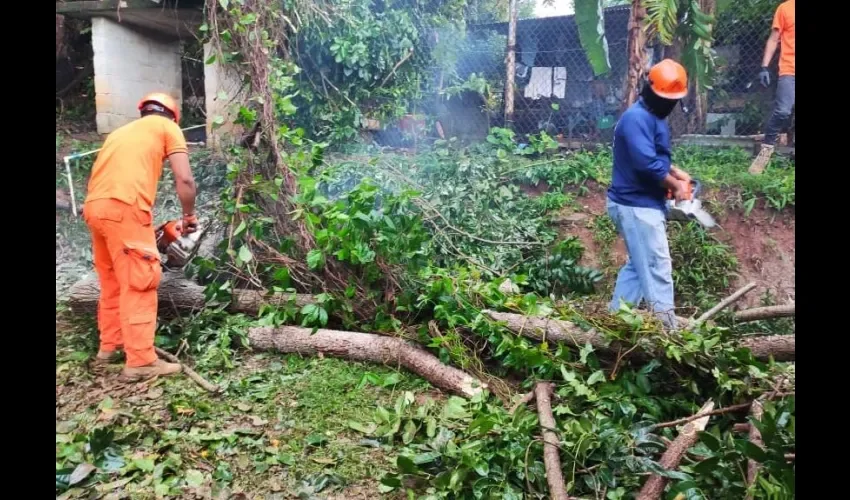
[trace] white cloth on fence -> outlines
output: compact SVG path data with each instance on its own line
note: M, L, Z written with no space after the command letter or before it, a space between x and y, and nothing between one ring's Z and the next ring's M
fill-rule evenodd
M531 70L531 76L524 90L524 95L526 98L536 100L542 97L556 97L562 99L565 97L566 85L566 67L533 67Z

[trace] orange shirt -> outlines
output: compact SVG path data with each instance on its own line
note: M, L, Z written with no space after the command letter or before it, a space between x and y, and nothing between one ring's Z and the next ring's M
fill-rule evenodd
M789 0L784 2L777 8L772 25L772 29L779 30L780 40L779 76L795 76L795 0Z
M183 133L175 122L159 115L149 115L121 127L109 134L98 155L93 167L88 186L86 201L101 199L115 199L131 205L136 205L144 211L151 211L155 198L164 160L171 154L188 151Z

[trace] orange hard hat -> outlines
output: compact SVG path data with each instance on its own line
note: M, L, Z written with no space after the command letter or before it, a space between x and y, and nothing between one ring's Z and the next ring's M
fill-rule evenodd
M687 74L685 68L680 64L670 59L664 59L651 68L648 75L648 81L653 92L660 97L667 99L676 100L684 98L688 92Z
M157 93L149 93L141 99L138 105L138 109L141 111L147 103L154 103L160 105L172 113L174 117L175 122L179 123L180 117L180 112L179 107L175 99L164 93Z

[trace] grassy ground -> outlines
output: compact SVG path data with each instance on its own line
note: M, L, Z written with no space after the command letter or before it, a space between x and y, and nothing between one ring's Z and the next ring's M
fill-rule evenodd
M256 354L236 358L234 368L215 381L225 388L225 394L212 396L182 375L128 386L117 381L120 364L100 372L89 367L96 346L96 332L90 324L69 324L60 313L57 317L56 366L57 407L56 430L57 491L64 490L62 498L87 498L93 491L110 498L199 497L229 498L225 493L247 493L252 498L277 494L269 498L311 498L335 493L341 498L374 498L377 494L376 478L393 468L388 447L362 438L348 427L350 422L371 421L378 405L391 406L401 391L413 391L418 399L429 397L429 386L418 379L392 369L330 359ZM86 464L99 468L76 487L65 489L71 470L86 471Z

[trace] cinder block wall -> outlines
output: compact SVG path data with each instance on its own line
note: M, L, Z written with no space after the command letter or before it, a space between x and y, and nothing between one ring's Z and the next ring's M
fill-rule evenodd
M167 92L182 105L181 50L180 41L160 41L138 33L126 26L105 18L92 18L92 41L94 56L97 131L103 135L139 117L137 106L140 98L150 92Z

